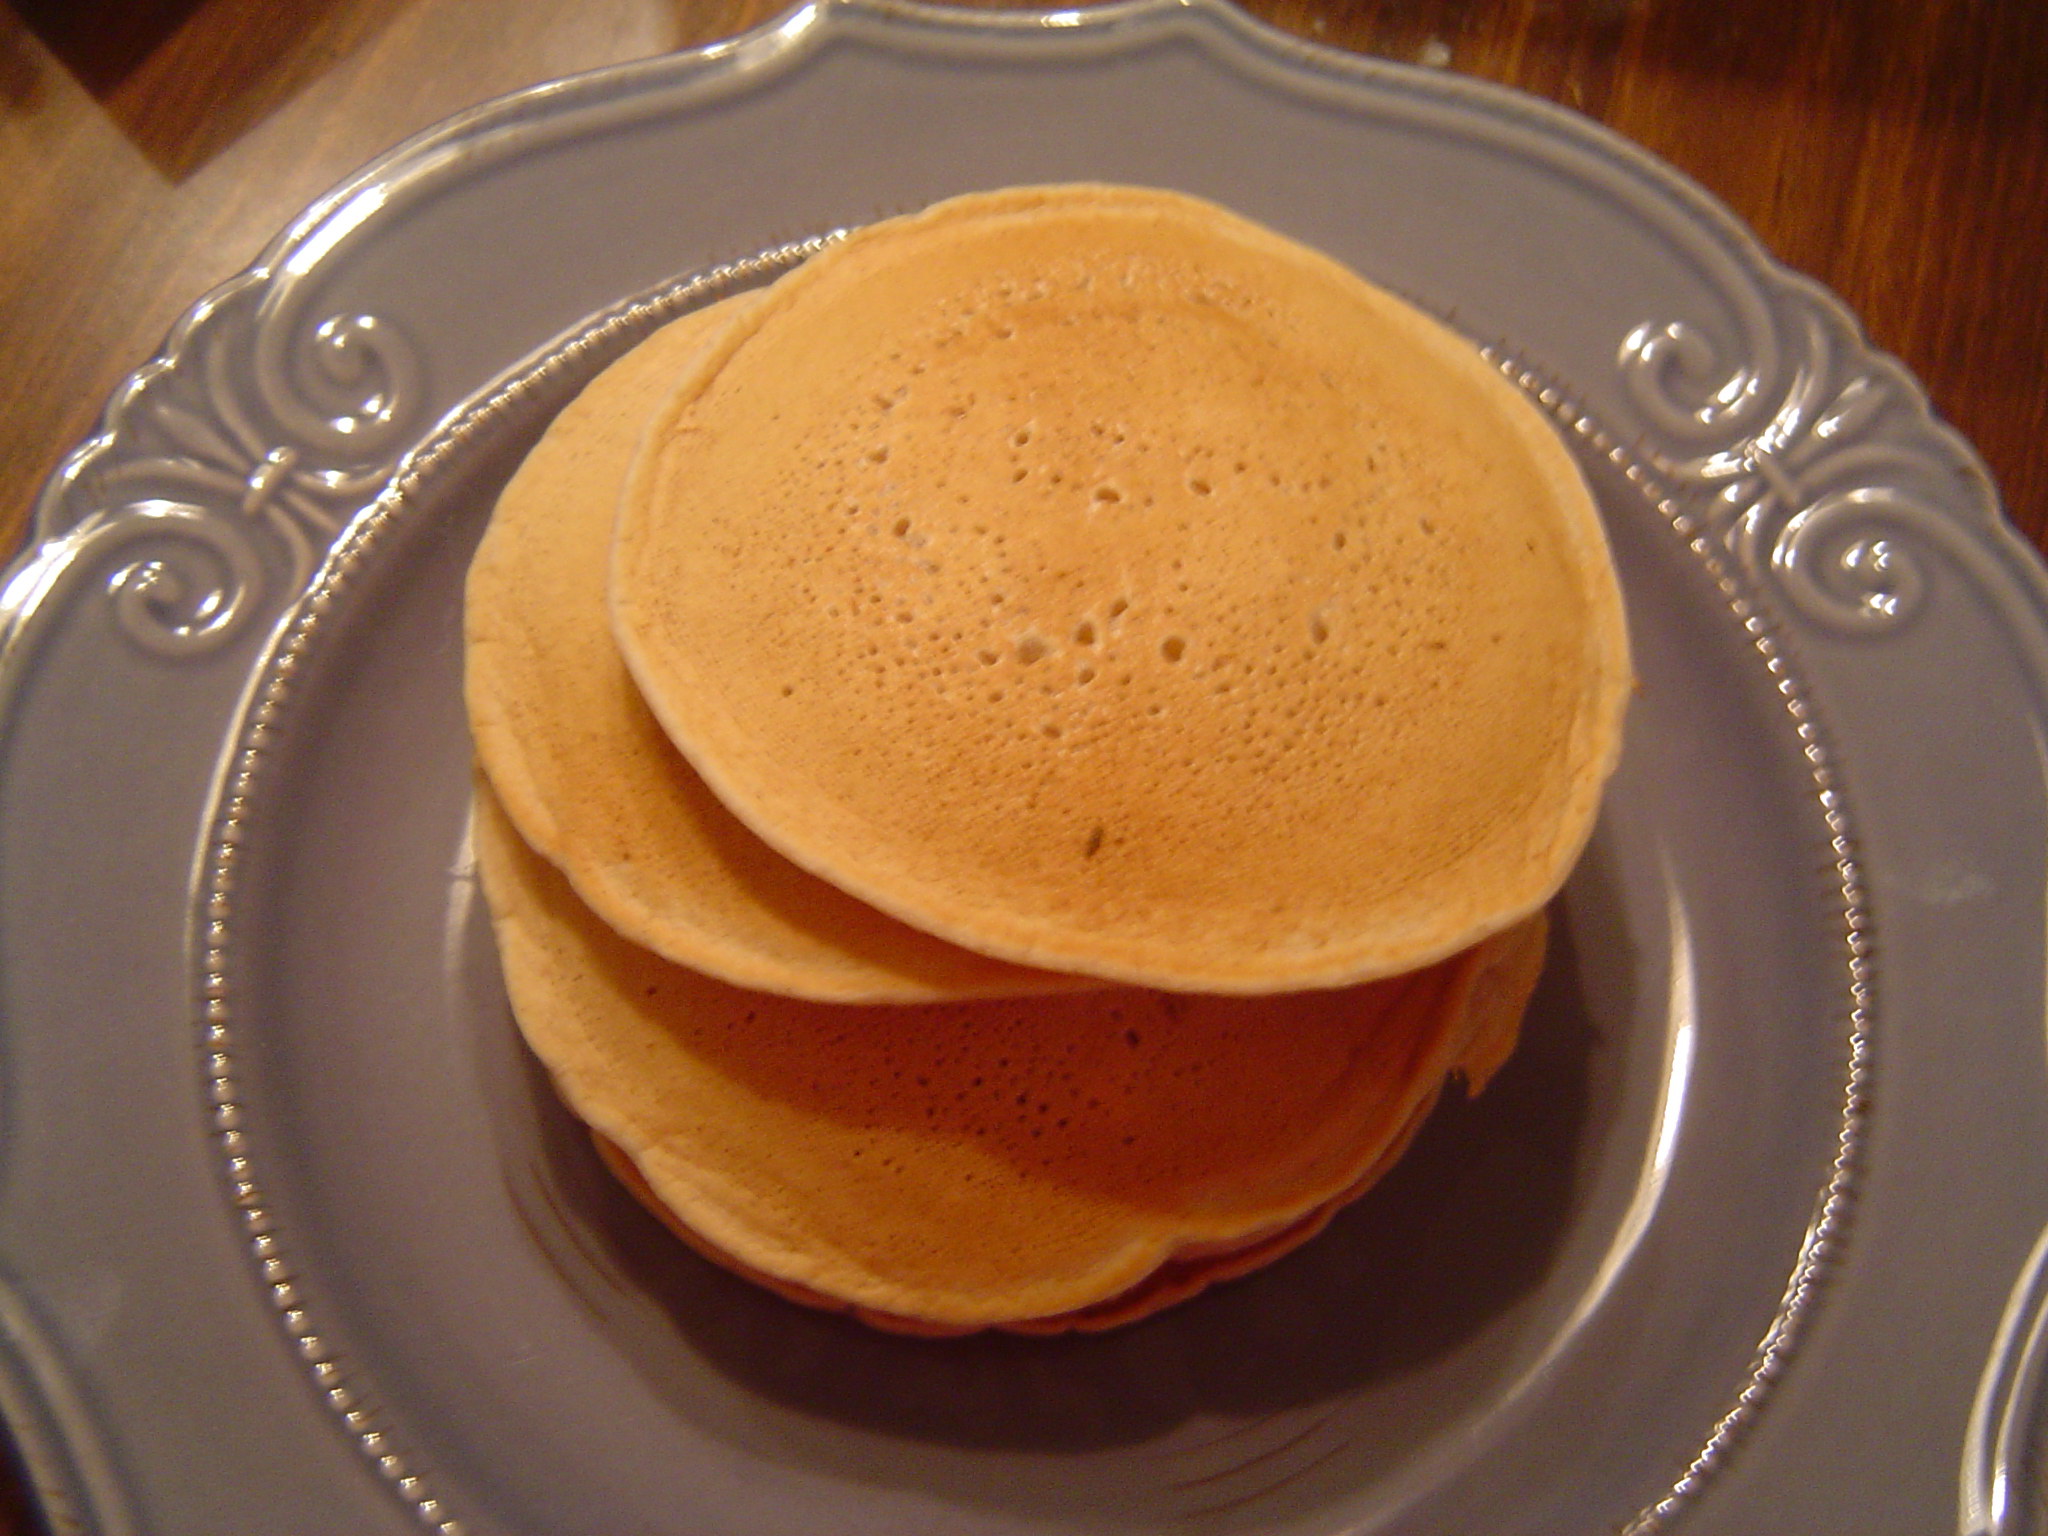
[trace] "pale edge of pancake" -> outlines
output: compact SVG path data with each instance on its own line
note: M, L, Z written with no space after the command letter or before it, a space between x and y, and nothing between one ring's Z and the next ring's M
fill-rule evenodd
M465 702L477 765L492 786L498 803L530 847L561 868L566 852L562 830L553 811L554 798L542 787L529 751L494 678L488 676L488 648L478 640L479 589L502 583L498 570L507 522L494 510L465 577ZM562 409L499 494L499 506L519 497L524 487L547 465L550 440L587 417L610 410L609 397L631 370L658 363L681 370L722 324L728 324L738 311L728 302L672 320L608 366Z
M930 220L1022 213L1045 204L1097 201L1114 207L1148 199L1165 208L1193 206L1226 223L1234 239L1319 269L1352 289L1425 354L1447 365L1487 399L1553 489L1567 548L1581 575L1591 617L1590 684L1570 728L1574 756L1586 769L1556 817L1554 836L1530 859L1546 876L1462 928L1423 944L1406 944L1394 959L1375 953L1281 974L1209 971L1196 978L1166 975L1146 965L1099 959L1021 931L992 933L984 926L949 923L927 908L791 842L778 819L758 807L694 740L647 682L652 668L636 630L631 603L621 598L621 575L634 556L628 539L614 543L613 623L620 650L665 729L724 803L766 841L806 869L903 920L962 945L1028 966L1090 974L1111 982L1222 994L1246 994L1337 987L1404 973L1450 958L1538 913L1561 886L1591 837L1604 785L1621 757L1625 706L1634 686L1625 613L1603 526L1584 477L1551 423L1469 341L1330 258L1212 203L1178 193L1108 185L1074 184L966 194L911 215L855 232L822 262ZM700 354L650 424L644 442L653 446L674 434L695 400L776 308L765 303L743 317ZM637 458L622 505L641 498L660 473L662 455L650 449ZM821 277L816 260L778 282L782 301Z

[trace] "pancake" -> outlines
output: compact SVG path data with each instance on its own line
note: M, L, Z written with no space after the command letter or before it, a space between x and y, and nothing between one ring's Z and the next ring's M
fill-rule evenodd
M652 711L724 804L790 859L863 900L961 946L1026 964L1186 992L1257 994L1399 976L1463 951L1540 909L1579 855L1616 756L1629 673L1620 600L1593 502L1551 426L1460 337L1323 257L1211 205L1174 194L1084 185L974 195L859 232L782 279L689 367L649 430L619 509L610 588L616 640Z
M515 1016L569 1107L591 1127L634 1189L694 1246L783 1294L904 1331L943 1335L993 1326L1043 1331L1112 1326L1275 1258L1309 1236L1396 1158L1450 1073L1468 1071L1475 1084L1511 1043L1542 941L1535 926L1417 974L1338 991L1259 998L1190 997L1129 990L881 1008L823 1004L742 991L672 964L622 939L585 908L552 865L527 848L481 784L474 839Z
M670 958L745 986L829 1000L896 1001L971 995L1010 995L1077 986L1077 982L964 951L886 916L789 863L731 817L679 754L646 709L611 640L604 592L614 506L643 423L692 356L754 298L744 294L671 323L610 367L562 412L505 489L469 572L466 595L465 692L477 755L512 819L531 844L565 871L583 899L620 932Z

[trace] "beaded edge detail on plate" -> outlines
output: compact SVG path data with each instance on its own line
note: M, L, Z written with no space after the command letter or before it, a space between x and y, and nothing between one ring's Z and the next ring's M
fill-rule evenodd
M1619 1536L1655 1536L1693 1501L1746 1437L1796 1347L1830 1271L1839 1263L1853 1215L1863 1161L1873 1067L1870 1027L1873 1015L1872 941L1864 881L1845 801L1816 712L1788 659L1786 644L1758 602L1732 574L1707 523L1678 504L1631 454L1555 385L1497 344L1481 348L1482 354L1562 427L1618 469L1662 516L1701 564L1764 664L1791 720L1824 821L1842 906L1845 975L1849 1005L1847 1020L1848 1071L1835 1155L1777 1310L1752 1356L1747 1378L1697 1454L1663 1497L1639 1510L1620 1530Z
M582 380L667 320L785 272L843 236L838 231L796 242L668 284L613 309L452 415L397 467L386 489L340 539L272 647L248 704L211 823L193 949L199 964L199 1040L207 1108L232 1203L266 1295L321 1399L340 1421L363 1456L426 1528L447 1536L465 1536L465 1527L393 1427L357 1368L350 1366L311 1314L252 1160L244 1123L244 1094L238 1083L233 1021L233 902L254 793L292 700L296 675L340 594L356 579L373 551L445 465L522 409L543 403L550 392Z

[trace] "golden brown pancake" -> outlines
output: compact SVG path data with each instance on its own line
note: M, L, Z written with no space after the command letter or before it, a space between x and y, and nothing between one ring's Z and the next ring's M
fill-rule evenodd
M610 367L563 411L502 493L469 575L466 596L466 697L477 754L510 816L530 843L565 871L583 899L621 932L670 958L745 986L822 999L872 1001L1015 994L1074 987L1076 982L971 953L905 925L808 874L765 845L725 810L667 739L644 705L611 640L604 595L613 509L641 428L691 357L754 298L745 294L671 323Z
M1541 931L1530 929L1414 975L1336 991L1254 998L1193 997L1119 989L1087 994L890 1007L821 1004L742 991L672 964L620 938L581 904L556 869L525 846L480 784L475 841L515 1016L569 1106L636 1170L627 1180L694 1245L789 1296L853 1311L879 1325L939 1334L1010 1325L1045 1330L1114 1325L1275 1257L1306 1237L1393 1161L1450 1072L1481 1075L1512 1038Z
M1591 498L1549 424L1461 338L1321 256L1204 202L1129 188L1057 187L972 195L861 232L781 280L694 361L650 429L619 510L610 593L617 641L655 715L728 808L796 863L916 927L1011 961L1177 990L1253 994L1397 976L1456 954L1538 910L1576 860L1617 753L1629 671L1618 593Z

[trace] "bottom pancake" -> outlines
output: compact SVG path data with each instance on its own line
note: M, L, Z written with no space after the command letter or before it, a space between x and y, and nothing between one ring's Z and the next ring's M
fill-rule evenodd
M1393 1163L1453 1072L1475 1087L1508 1052L1542 953L1540 918L1426 971L1339 991L1250 998L1191 997L1123 989L1056 997L891 1007L818 1004L744 991L675 966L621 939L581 905L557 871L525 846L481 788L475 842L515 1015L568 1105L596 1132L630 1187L700 1251L794 1299L847 1311L879 1326L937 1335L1000 1327L1036 1333L1115 1326L1270 1261L1308 1238Z
M1277 1230L1213 1252L1178 1254L1121 1294L1083 1308L1044 1317L1017 1319L986 1325L1007 1332L1034 1335L1103 1331L1136 1321L1199 1293L1213 1283L1246 1275L1268 1265L1320 1233L1339 1209L1363 1193L1399 1158L1435 1103L1433 1098L1416 1112L1394 1146L1355 1188ZM640 1203L692 1249L722 1267L793 1302L816 1309L846 1314L882 1331L927 1338L959 1337L985 1330L981 1325L946 1325L857 1305L756 1270L704 1240L659 1201L628 1156L599 1132L590 1134L605 1165Z
M1400 1159L1435 1106L1438 1094L1431 1093L1376 1162L1350 1189L1278 1230L1206 1252L1182 1251L1123 1293L1075 1311L993 1324L1000 1331L1031 1335L1103 1331L1140 1320L1223 1281L1245 1276L1269 1265L1321 1233L1342 1208L1363 1195ZM1466 1011L1467 1047L1453 1069L1468 1097L1477 1094L1513 1050L1525 1005L1542 967L1547 925L1541 914L1490 943L1473 985ZM958 1337L984 1330L978 1327L940 1324L849 1303L755 1269L705 1240L660 1201L627 1154L600 1132L591 1131L592 1141L609 1170L648 1211L702 1257L797 1304L847 1314L882 1331L929 1338Z

